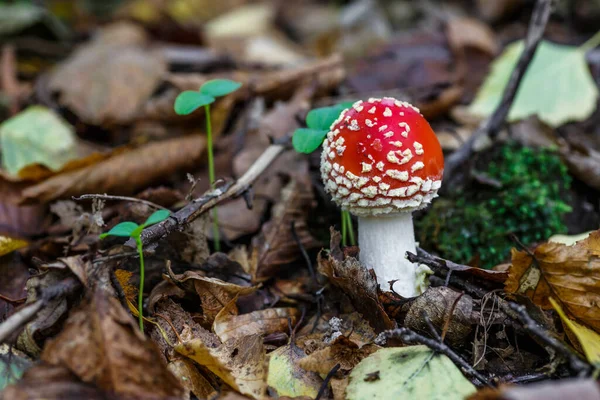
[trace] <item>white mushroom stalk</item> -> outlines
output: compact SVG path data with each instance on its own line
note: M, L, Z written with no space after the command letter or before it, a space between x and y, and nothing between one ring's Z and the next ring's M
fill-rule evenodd
M321 170L325 188L340 207L359 217L358 229L359 233L360 259L365 266L374 270L382 291L391 291L390 281L394 281L393 290L404 297L414 297L425 289L424 275L417 265L409 262L405 257L406 251L415 252L416 248L412 217L412 211L424 208L437 196L443 173L443 154L437 138L427 122L414 106L389 98L356 102L351 108L344 111L331 127L322 147Z

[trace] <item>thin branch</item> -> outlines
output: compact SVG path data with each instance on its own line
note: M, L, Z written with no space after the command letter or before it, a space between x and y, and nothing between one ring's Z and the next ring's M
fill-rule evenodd
M78 197L73 196L72 198L74 201L89 200L97 199L113 201L124 201L141 203L153 208L158 209L167 209L167 208L146 200L125 196L121 196L102 194L84 194Z
M166 220L158 224L152 226L144 230L141 235L141 239L144 246L155 242L162 237L169 234L191 222L207 211L218 204L235 197L242 195L265 170L287 147L280 144L271 144L246 172L233 184L229 183L208 192L201 197L196 199L172 215ZM126 244L133 248L136 244L130 239Z
M340 368L340 364L338 363L329 371L324 380L315 399L316 400L320 400L324 394L328 386L331 379Z
M461 357L457 354L448 346L443 343L419 334L407 328L399 328L382 332L378 337L376 341L380 344L389 339L398 338L407 344L423 344L435 351L442 353L452 360L455 364L461 368L465 374L476 380L474 383L480 386L482 385L493 386L489 380L477 371Z
M506 119L517 93L520 84L541 40L551 13L552 4L552 0L538 0L536 4L531 17L527 34L525 41L525 47L515 67L505 88L501 101L491 116L481 124L471 137L456 151L446 158L445 167L444 180L450 179L456 170L470 157L473 152L473 146L481 137L488 136L493 139Z

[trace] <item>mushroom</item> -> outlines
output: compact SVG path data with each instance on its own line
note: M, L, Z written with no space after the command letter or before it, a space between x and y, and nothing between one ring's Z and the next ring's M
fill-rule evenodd
M393 290L404 297L413 297L425 290L424 274L418 274L418 267L406 259L406 251L416 252L412 212L424 208L435 198L440 187L444 168L443 152L435 134L417 108L408 103L391 98L376 99L372 98L367 101L358 101L350 108L343 111L339 117L331 126L323 145L321 160L321 174L327 191L341 208L358 217L358 231L361 262L374 271L383 290L388 291L393 280Z

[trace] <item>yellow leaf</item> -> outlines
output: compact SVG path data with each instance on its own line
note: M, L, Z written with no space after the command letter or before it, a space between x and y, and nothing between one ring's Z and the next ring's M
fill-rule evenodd
M573 333L577 338L586 357L589 362L597 367L600 367L600 335L591 329L568 318L557 301L552 298L548 298L554 308L560 316L563 322Z
M131 277L134 276L132 272L120 269L115 271L115 275L117 279L123 290L125 296L129 302L134 302L138 291L134 286L130 284Z
M15 250L22 248L28 245L26 241L5 236L0 236L0 257L10 253Z

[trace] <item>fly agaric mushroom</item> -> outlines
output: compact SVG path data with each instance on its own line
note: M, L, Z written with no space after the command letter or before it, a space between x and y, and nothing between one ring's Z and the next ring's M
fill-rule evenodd
M321 160L321 173L326 190L340 207L358 217L358 230L361 262L375 271L379 283L383 290L387 290L389 281L394 281L393 290L405 297L414 297L422 292L424 274L417 280L417 267L405 258L406 251L416 253L416 248L412 218L412 212L424 208L435 198L441 185L444 163L442 150L435 134L418 109L408 103L391 98L383 98L357 102L350 108L343 111L340 116L331 126L323 145Z

